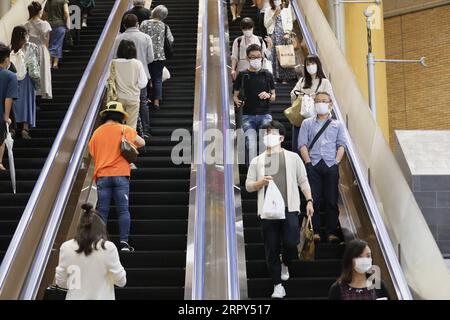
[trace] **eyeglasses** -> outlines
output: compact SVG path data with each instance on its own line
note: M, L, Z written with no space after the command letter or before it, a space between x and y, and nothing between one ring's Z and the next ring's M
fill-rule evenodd
M331 103L331 101L327 100L315 100L315 103Z
M258 60L263 58L261 56L257 57L253 56L249 56L248 59L251 60Z

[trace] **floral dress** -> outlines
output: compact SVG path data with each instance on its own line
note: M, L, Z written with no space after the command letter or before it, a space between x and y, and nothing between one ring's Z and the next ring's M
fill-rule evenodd
M297 76L294 68L282 68L279 63L276 52L276 46L281 45L285 45L292 44L292 39L287 39L289 40L284 39L284 31L282 23L281 15L278 15L276 19L274 31L271 37L273 42L273 53L272 53L274 77L277 80L284 81L297 80Z
M140 27L140 31L145 33L149 35L152 39L153 48L154 52L154 61L162 61L166 60L164 51L165 33L167 27L167 37L170 43L174 43L174 38L171 32L170 27L161 21L155 20L150 19L150 20L143 21Z

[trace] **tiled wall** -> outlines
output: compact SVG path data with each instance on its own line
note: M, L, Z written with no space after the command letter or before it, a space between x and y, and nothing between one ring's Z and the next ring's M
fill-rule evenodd
M420 207L427 222L444 256L450 259L450 176L435 176L430 175L426 176L412 176L412 189L417 202Z
M435 8L386 19L385 24L386 57L392 59L417 59L423 56L427 58L428 67L424 68L417 64L403 64L391 63L387 64L388 95L389 106L390 140L394 146L393 131L401 129L450 129L450 110L449 106L450 96L450 4Z

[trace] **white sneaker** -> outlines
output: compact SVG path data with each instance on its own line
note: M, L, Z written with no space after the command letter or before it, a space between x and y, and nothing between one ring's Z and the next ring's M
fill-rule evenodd
M271 298L277 299L281 299L285 297L286 295L286 293L284 287L283 288L282 284L277 284L279 285L274 286L274 290L271 296Z
M289 280L290 276L289 274L289 270L287 266L283 263L281 265L281 278L284 282L285 281Z
M135 170L138 169L136 165L133 163L130 164L131 170Z
M82 27L85 28L87 27L87 22L85 21L82 22Z

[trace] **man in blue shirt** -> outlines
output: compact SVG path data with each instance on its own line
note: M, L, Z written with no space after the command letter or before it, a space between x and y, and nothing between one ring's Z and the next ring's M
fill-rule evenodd
M325 201L325 211L327 219L326 224L327 228L326 233L328 241L334 241L338 240L336 235L338 224L338 218L339 214L338 203L339 164L344 155L346 142L344 127L341 122L331 118L332 101L330 95L325 92L318 92L315 97L315 107L317 116L303 121L299 134L298 143L298 148L303 159L306 167L314 201L314 209L316 213L313 217L314 239L320 242L320 227L321 227L319 210L321 198ZM319 138L312 144L316 136L324 125L328 125Z
M18 93L18 84L16 75L8 70L11 64L10 59L10 49L6 46L0 42L0 171L5 169L2 163L3 156L5 148L4 141L6 137L6 125L11 123L10 115L12 110L13 100L17 99Z

